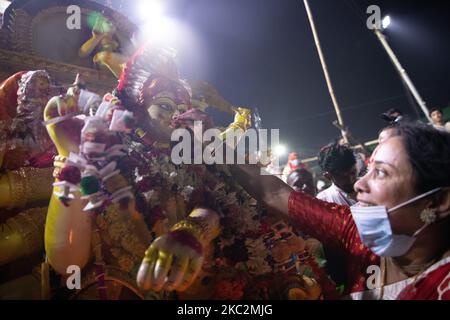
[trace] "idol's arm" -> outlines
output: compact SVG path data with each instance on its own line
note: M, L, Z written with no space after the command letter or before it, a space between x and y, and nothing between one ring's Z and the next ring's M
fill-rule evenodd
M91 38L85 42L79 50L79 56L82 58L89 56L99 44L102 39L104 38L104 34L101 34L93 33Z
M45 228L45 248L48 260L52 267L58 272L62 274L66 274L67 267L71 265L76 265L83 268L89 260L91 243L91 219L88 213L83 211L84 204L79 194L66 206L53 194L50 201ZM71 119L55 124L48 124L47 127L48 132L58 150L59 156L55 162L56 171L63 164L64 158L68 157L70 152L78 152L78 147L81 128L81 123L75 119ZM46 121L55 117L63 116L65 111L57 108L58 103L54 98L49 101L44 111L44 120ZM60 191L58 187L54 187L52 191Z
M31 255L41 251L43 248L43 238L45 219L47 212L47 207L40 207L26 210L21 212L0 225L0 265L4 265L22 257Z
M54 168L42 168L24 167L17 170L7 171L2 175L0 177L0 208L12 209L23 208L41 203L49 199L51 194L52 172Z
M71 265L75 265L83 268L88 262L90 255L91 233L91 219L87 212L83 212L83 203L79 196L72 200L67 208L57 197L53 195L50 201L45 228L45 248L48 260L51 266L58 272L62 274L66 274L67 267Z
M6 264L11 262L26 255L30 255L40 251L43 247L43 234L46 211L46 206L23 211L1 224L0 229L0 265ZM23 208L41 203L43 205L45 200L49 199L51 194L52 172L53 168L39 168L26 167L12 171L8 171L0 177L0 208L14 209Z

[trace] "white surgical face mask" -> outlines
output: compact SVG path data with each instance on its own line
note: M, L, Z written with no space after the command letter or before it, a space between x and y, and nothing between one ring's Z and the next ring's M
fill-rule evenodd
M417 235L429 224L426 224L411 236L405 235L398 235L393 233L389 219L389 213L401 208L423 198L435 193L442 188L436 188L413 198L390 209L383 206L361 207L356 204L350 208L351 212L359 233L361 239L364 245L371 249L377 256L386 256L395 257L404 255L411 248L415 241Z

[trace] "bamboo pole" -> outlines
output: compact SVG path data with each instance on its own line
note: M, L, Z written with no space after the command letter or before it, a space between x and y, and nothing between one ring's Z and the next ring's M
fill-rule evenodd
M424 101L417 90L403 67L392 50L385 37L379 29L375 28L374 30L375 34L381 43L395 67L397 71L410 91L426 117L431 124L432 120L429 114L429 111Z
M323 54L318 35L316 29L313 17L307 0L304 0L304 4L306 9L307 14L311 27L315 43L319 56L321 64L324 74L329 93L331 97L335 111L337 116L338 122L341 128L345 128L344 122L341 113L339 105L337 101L331 81L325 59ZM343 130L341 130L342 137L347 144L348 142L347 133Z

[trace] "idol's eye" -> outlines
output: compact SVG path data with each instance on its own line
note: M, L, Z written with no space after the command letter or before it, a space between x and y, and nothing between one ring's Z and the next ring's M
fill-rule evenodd
M171 106L167 104L162 104L158 106L160 107L160 108L166 111L171 111L173 110L172 106Z

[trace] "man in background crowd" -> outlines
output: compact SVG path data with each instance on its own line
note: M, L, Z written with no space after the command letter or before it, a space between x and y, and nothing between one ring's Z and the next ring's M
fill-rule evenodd
M446 122L443 117L443 113L441 109L436 107L430 109L429 114L432 120L433 125L436 129L450 132L450 122L448 121Z
M396 108L392 108L380 115L381 118L389 123L397 123L403 119L404 119L404 116L402 111Z
M302 164L297 152L291 152L288 157L288 161L282 172L282 180L287 183L287 179L290 173L300 168L304 168L305 166L306 165Z
M355 155L349 146L332 143L322 148L318 155L318 159L319 165L323 172L324 177L328 179L332 182L332 185L318 194L316 198L329 202L350 206L356 203L353 196L355 196L353 186L357 179L357 172Z

